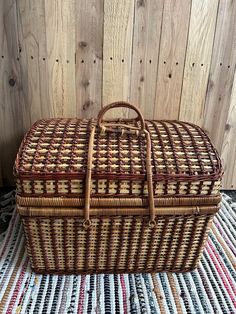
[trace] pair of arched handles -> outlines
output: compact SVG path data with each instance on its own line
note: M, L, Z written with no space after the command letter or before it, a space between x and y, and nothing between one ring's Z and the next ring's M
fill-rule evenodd
M151 157L151 142L150 133L146 130L145 125L144 119L139 109L132 105L126 102L114 102L102 108L98 115L97 126L92 128L89 140L88 151L87 172L86 176L85 197L85 218L83 226L88 229L91 225L90 214L90 198L92 186L91 182L92 172L93 151L94 143L94 138L96 127L98 127L101 132L114 132L135 134L138 136L145 135L147 148L146 153L146 166L147 182L149 202L149 207L150 215L149 226L152 227L156 226L155 215L154 197L153 186L152 174ZM108 121L104 121L103 119L106 112L114 108L127 108L133 110L137 113L137 117L133 120L133 124L130 123L128 124L118 122Z

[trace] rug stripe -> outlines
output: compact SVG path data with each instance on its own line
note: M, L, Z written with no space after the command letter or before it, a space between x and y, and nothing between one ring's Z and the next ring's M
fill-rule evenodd
M28 265L29 267L28 258L26 257L21 270L19 276L15 285L13 284L15 287L12 295L9 295L8 302L7 300L9 314L10 313L15 313L18 306L18 302L20 299L22 295L23 290L25 286L25 284L28 278L27 279L26 272ZM24 259L23 257L23 259L22 262Z
M84 299L85 287L85 283L86 277L83 275L81 279L79 294L79 299L78 314L82 314L83 313Z
M234 307L231 299L229 293L230 290L228 290L229 286L228 286L220 267L218 267L216 268L213 261L211 260L210 255L209 255L207 250L205 250L205 256L209 266L210 267L215 278L217 278L217 284L222 293L224 297L224 299L228 307L231 310L231 312Z
M213 288L213 289L215 296L217 299L221 308L221 311L223 311L228 308L227 306L226 299L222 292L222 288L221 284L219 287L218 283L219 277L218 279L215 272L213 268L213 273L209 263L208 265L208 260L206 256L205 258L205 250L202 259L202 263L208 277L210 281L210 283Z
M8 279L10 280L6 281L7 284L4 288L4 293L2 297L1 298L0 309L0 313L4 313L4 311L6 304L7 300L10 299L14 291L12 288L14 287L15 288L13 285L14 281L17 279L21 272L20 265L25 263L26 259L26 256L24 248L21 248L19 254L17 254L17 259L15 265L11 274Z
M146 287L147 294L149 301L150 312L153 314L157 314L157 305L154 300L153 295L153 289L151 285L150 278L149 280L149 275L147 274L143 274L144 282L144 283Z
M0 261L0 270L1 268L0 277L0 292L2 289L2 287L7 276L8 278L10 273L13 269L12 265L14 265L16 255L17 255L21 245L22 244L19 244L24 242L23 236L22 238L21 228L16 228L16 231L13 238L12 237L12 241L9 245L9 250L6 250L6 254L5 261L2 257L2 261Z
M27 271L28 273L29 271L29 276L28 280L29 279L28 283L23 292L23 297L21 301L21 302L18 303L19 311L19 312L26 313L27 313L26 309L28 305L31 301L31 298L33 290L32 288L34 283L35 278L35 274L34 273L30 273L28 268Z
M198 272L200 277L202 281L205 293L205 295L211 306L214 311L209 313L221 313L221 308L217 297L206 272L201 263L198 270Z
M227 297L228 295L233 303L235 301L233 296L233 292L230 286L227 276L228 275L224 273L220 266L220 265L215 258L212 253L209 249L208 245L207 248L207 252L209 255L215 268L214 271L218 273L221 279L222 285L225 289L224 288L224 293L228 292L227 293ZM234 303L235 307L236 307L236 302Z
M166 311L163 300L164 298L161 293L160 286L157 279L157 275L153 274L152 273L152 278L154 287L154 291L160 308L160 312L164 314L165 312L166 314Z
M129 279L130 294L129 298L130 302L130 312L131 314L135 314L138 313L137 308L136 302L135 297L136 299L134 284L133 275L130 274L128 275Z
M171 289L172 294L174 299L175 306L178 313L182 314L183 312L180 301L180 297L176 287L176 285L172 274L168 273L170 274L167 274L169 282Z
M219 232L213 224L212 229L213 233L217 240L218 244L221 248L224 253L226 254L232 265L235 270L236 268L236 259L232 252L227 245L225 241L221 236Z
M12 277L13 277L16 270L16 264L18 268L20 264L25 252L25 250L22 245L23 242L24 244L24 240L22 237L18 237L19 242L19 244L17 240L16 245L13 251L13 255L12 258L6 266L4 263L5 268L4 275L1 282L0 287L0 300L8 286L9 281L12 281Z
M172 313L176 312L173 310L175 309L174 300L171 294L171 291L168 280L168 277L166 277L166 274L162 273L160 273L159 276L162 288L163 295L165 295L165 299L168 311L171 313Z
M124 279L124 275L122 273L120 276L120 284L122 289L122 293L123 313L126 314L128 313L127 306L127 296L126 287Z
M186 311L190 313L195 312L195 310L193 302L188 292L187 285L186 287L185 282L183 276L179 274L174 275L176 276L177 280L181 293L180 295L183 300L186 310Z
M201 303L203 310L204 313L212 313L214 312L210 302L209 301L207 297L206 291L203 289L204 285L204 284L199 274L199 272L191 272L192 279L194 283L196 291L196 293Z
M232 277L228 267L226 263L224 265L224 262L226 261L222 260L222 257L216 249L212 241L209 240L207 244L207 251L211 253L210 255L215 265L218 265L226 278L234 294L236 294L236 282L234 282L234 278ZM208 250L209 247L209 251Z

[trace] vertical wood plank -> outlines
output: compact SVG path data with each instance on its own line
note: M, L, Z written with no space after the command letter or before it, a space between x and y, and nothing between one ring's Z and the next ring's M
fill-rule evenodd
M159 53L163 8L163 0L144 1L136 0L135 2L134 25L133 43L132 52L132 65L131 76L130 99L131 102L139 107L146 118L153 119L155 99L157 70Z
M68 117L72 116L76 116L76 102L75 79L75 4L74 0L53 0L49 1L44 1L45 9L46 38L48 77L49 94L50 102L54 116Z
M134 6L134 0L113 0L115 1L104 0L104 35L103 54L104 58L103 63L103 105L118 100L129 100L130 86L131 58L132 46L133 28ZM122 110L120 116L127 115L127 110ZM109 117L113 116L112 112Z
M180 99L182 86L183 72L186 50L190 11L191 5L191 1L168 0L164 2L163 23L160 49L160 53L156 91L155 110L154 117L160 119L177 119L179 114Z
M17 8L18 24L17 22L19 40L20 66L23 92L21 96L24 129L25 131L37 120L43 117L47 117L52 116L52 112L49 99L47 67L46 34L45 15L44 4L43 0L22 0L17 2Z
M204 104L210 65L216 21L218 6L218 0L214 0L210 1L206 0L192 0L192 4L191 11L189 31L187 48L182 91L179 117L180 119L190 121L202 125L203 121Z
M82 1L76 1L76 89L77 115L80 117L94 117L98 114L102 101L102 69L103 47L103 0L90 0L86 1L80 0Z
M21 108L21 104L19 100L19 95L21 87L21 82L18 59L18 40L16 24L17 17L16 16L16 4L14 0L6 1L0 0L0 79L0 148L0 160L1 176L0 183L6 185L13 185L14 183L12 174L13 170L13 166L17 150L19 146L23 133Z
M226 0L224 1L220 1L217 22L216 32L213 49L213 53L207 92L206 96L204 118L204 127L209 133L209 134L220 152L224 136L224 130L230 104L230 100L234 76L236 61L236 1Z
M223 189L236 189L236 146L235 142L236 136L236 75L234 75L234 81L231 98L226 125L223 141L222 152L222 159L225 172L223 178Z

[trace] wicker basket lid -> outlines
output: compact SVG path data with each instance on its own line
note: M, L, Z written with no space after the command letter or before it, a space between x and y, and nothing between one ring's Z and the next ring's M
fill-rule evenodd
M76 180L83 182L86 176L88 159L89 142L92 128L94 130L91 177L93 182L93 195L123 195L121 184L125 182L130 182L129 193L124 193L130 195L145 194L147 146L145 136L136 131L143 127L150 134L151 146L151 168L155 195L184 194L211 194L215 187L218 193L222 170L220 159L208 136L200 127L186 122L176 121L145 121L143 126L139 120L120 120L116 123L117 127L114 133L114 122L107 121L101 126L96 119L87 120L69 119L62 118L37 121L25 136L19 151L15 165L15 173L18 185L18 194L29 194L34 195L38 184L44 195L50 192L46 191L46 182L65 181L70 182ZM69 183L64 193L73 195L73 184ZM51 196L63 194L55 187L51 191ZM28 183L28 192L23 191L22 185ZM105 182L113 183L112 189L108 188ZM141 187L134 193L134 187L139 183ZM129 132L122 132L125 126L129 127ZM31 190L32 182L38 182ZM95 184L99 181L105 188ZM192 185L195 181L194 193ZM208 189L203 186L205 181ZM113 124L113 130L108 129ZM74 195L79 195L78 190Z

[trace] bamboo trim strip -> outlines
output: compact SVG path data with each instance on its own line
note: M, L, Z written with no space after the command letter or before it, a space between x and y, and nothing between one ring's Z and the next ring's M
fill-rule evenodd
M25 206L29 206L36 207L40 206L65 207L84 207L85 202L85 198L78 198L56 197L51 198L49 197L22 197L18 195L16 197L18 205ZM154 198L154 202L155 206L165 206L196 205L217 205L221 200L221 196L220 194L216 196L211 196L203 197L199 196L195 197L162 197ZM148 205L148 200L145 198L124 198L114 197L110 198L106 197L105 198L99 197L101 198L91 198L90 203L92 207L144 207Z
M60 207L26 207L17 205L17 208L20 215L25 216L49 217L53 217L57 216L59 217L68 216L84 216L84 209L74 208L68 207L64 208ZM154 212L156 216L164 215L169 216L180 215L211 214L215 213L219 210L219 206L180 206L178 207L155 207ZM135 208L90 208L90 216L110 216L137 215L141 215L148 216L150 213L149 209L144 207L142 208Z

